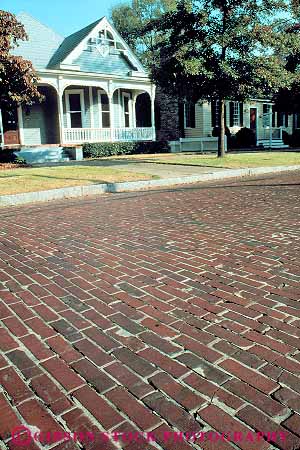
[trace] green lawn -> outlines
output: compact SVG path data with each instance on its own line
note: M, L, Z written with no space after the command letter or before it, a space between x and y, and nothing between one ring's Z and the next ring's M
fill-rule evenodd
M175 154L155 155L144 156L145 160L152 161L157 163L187 165L194 165L206 167L227 168L233 169L236 168L249 168L271 166L300 165L300 153L278 152L257 152L253 153L229 154L224 158L218 158L214 155Z
M153 177L139 173L135 173L103 167L82 165L76 165L72 166L61 166L30 168L20 168L5 170L0 170L0 195L5 195L29 192L41 191L65 187L96 184L110 182L117 182L128 181L145 180L153 178Z

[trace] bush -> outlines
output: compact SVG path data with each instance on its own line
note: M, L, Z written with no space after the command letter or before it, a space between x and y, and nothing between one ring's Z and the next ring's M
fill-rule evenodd
M232 136L229 128L227 126L225 129L225 134L227 138L227 148L228 150L232 148L233 147L232 142ZM213 131L212 132L212 137L220 137L220 127L214 127Z
M292 135L291 135L287 132L284 130L282 132L282 138L283 142L285 145L289 145L290 146L292 142Z
M212 137L220 137L220 127L214 127L213 131L212 132ZM225 136L226 134L227 138L230 138L231 137L231 133L229 128L227 126L225 129Z
M96 158L112 156L120 155L133 154L167 153L171 150L167 141L156 141L154 142L126 142L110 143L112 142L104 143L89 143L83 144L83 156L86 158Z
M295 129L290 139L290 145L293 147L300 147L300 129Z
M236 134L236 144L237 148L244 148L251 147L256 145L256 139L255 132L252 130L248 128L244 127L239 130Z
M26 165L27 164L25 159L24 158L19 156L15 156L15 158L13 162L13 164L24 165Z
M0 148L0 163L14 163L17 157L14 155L14 151L16 150L11 150L7 149L1 150Z

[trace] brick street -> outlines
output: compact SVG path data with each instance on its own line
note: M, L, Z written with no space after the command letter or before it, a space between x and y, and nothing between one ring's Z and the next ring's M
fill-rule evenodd
M132 450L230 450L300 449L300 173L288 174L163 190L109 195L0 210L0 384L0 432L2 449L39 448L105 450L123 449ZM25 428L20 438L25 446L19 446L11 438L12 430L20 426L28 427L31 432L41 433L29 443ZM83 433L77 441L64 442L64 432ZM103 432L132 433L133 440L123 435L103 439ZM176 440L175 432L194 433L195 439ZM155 441L142 440L135 431L152 432ZM94 433L95 441L80 438L87 432ZM225 439L210 431L231 434L231 441ZM265 440L256 436L257 430L265 434ZM241 437L233 440L233 432ZM257 439L251 443L250 434Z

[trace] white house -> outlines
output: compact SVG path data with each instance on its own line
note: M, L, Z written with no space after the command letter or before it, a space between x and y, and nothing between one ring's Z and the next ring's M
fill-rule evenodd
M283 130L292 135L294 127L294 118L293 114L275 112L273 101L265 99L254 99L244 103L236 101L226 101L225 108L225 123L231 134L235 135L240 129L245 127L253 130L257 146L269 147L271 142L271 147L285 147L283 143L282 136ZM184 112L183 137L182 141L185 149L191 148L197 140L207 148L210 142L215 142L211 139L214 128L219 126L218 120L219 114L219 107L218 102L201 101L194 103L184 103Z
M23 24L30 40L23 42L14 50L15 54L31 60L40 78L39 89L45 97L44 103L21 107L13 113L2 111L2 145L12 147L48 146L53 145L67 146L86 142L117 141L148 141L155 140L154 106L155 94L155 86L151 83L143 66L116 30L105 17L100 19L66 38L61 36L26 13L22 13L16 17Z

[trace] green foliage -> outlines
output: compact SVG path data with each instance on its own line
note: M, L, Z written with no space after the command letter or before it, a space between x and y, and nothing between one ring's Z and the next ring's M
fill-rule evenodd
M17 156L16 156L13 162L14 164L21 165L27 165L26 161L23 157Z
M221 131L220 127L214 127L213 131L212 132L212 137L220 137ZM229 128L227 126L225 129L225 133L228 138L232 137L231 136L231 133Z
M0 10L0 83L1 87L0 92L0 108L4 107L9 108L13 106L17 106L22 103L30 104L34 101L39 101L43 100L43 96L38 92L37 85L38 77L32 66L31 62L26 60L21 57L12 55L11 50L15 48L19 40L26 40L27 38L23 25L19 23L14 15L6 11Z
M0 150L0 163L13 163L16 158L16 156L14 154L14 150L3 149L5 150Z
M220 116L221 130L219 156L224 156L223 138L225 130L221 116L224 112L225 99L244 101L252 98L271 97L281 88L290 86L295 77L286 67L286 57L289 53L300 51L300 36L296 33L286 33L286 28L282 24L282 18L290 9L290 1L277 0L182 0L178 2L176 11L167 12L162 17L152 21L145 27L145 34L154 31L163 38L162 42L158 39L155 55L151 68L152 78L165 91L196 101L200 99L216 99L220 101Z
M291 48L300 50L300 38L296 35L289 35L279 27L279 20L275 10L279 14L287 11L288 3L279 0L255 1L238 0L202 1L195 0L185 1L178 2L177 11L166 13L162 18L150 22L145 31L152 29L158 33L168 37L167 43L159 44L160 56L159 61L154 61L152 68L153 79L166 89L184 96L193 96L196 100L209 97L218 99L233 98L237 100L245 100L255 96L271 95L281 87L291 83L293 79L290 72L286 71L284 58Z
M19 156L15 155L15 150L6 149L4 150L0 150L0 163L12 163L21 165L22 164L26 165L26 163L25 159Z
M290 145L293 147L298 148L300 148L300 129L295 129L291 137Z
M165 141L157 141L153 142L130 142L110 143L112 142L104 143L87 143L83 145L83 154L85 158L96 158L112 156L131 154L141 154L162 153L166 153L170 151L169 144Z
M248 148L256 145L256 139L254 131L248 128L244 127L245 128L242 128L236 133L235 138L235 144L236 148Z
M111 13L111 19L117 29L123 38L134 51L144 64L148 67L150 66L154 58L156 44L164 42L164 36L158 34L153 30L142 33L146 26L151 20L160 18L163 14L176 8L177 0L132 0L129 2L119 4L112 8Z
M292 142L292 135L291 135L287 132L284 130L282 132L282 140L285 145L289 145L290 146Z

